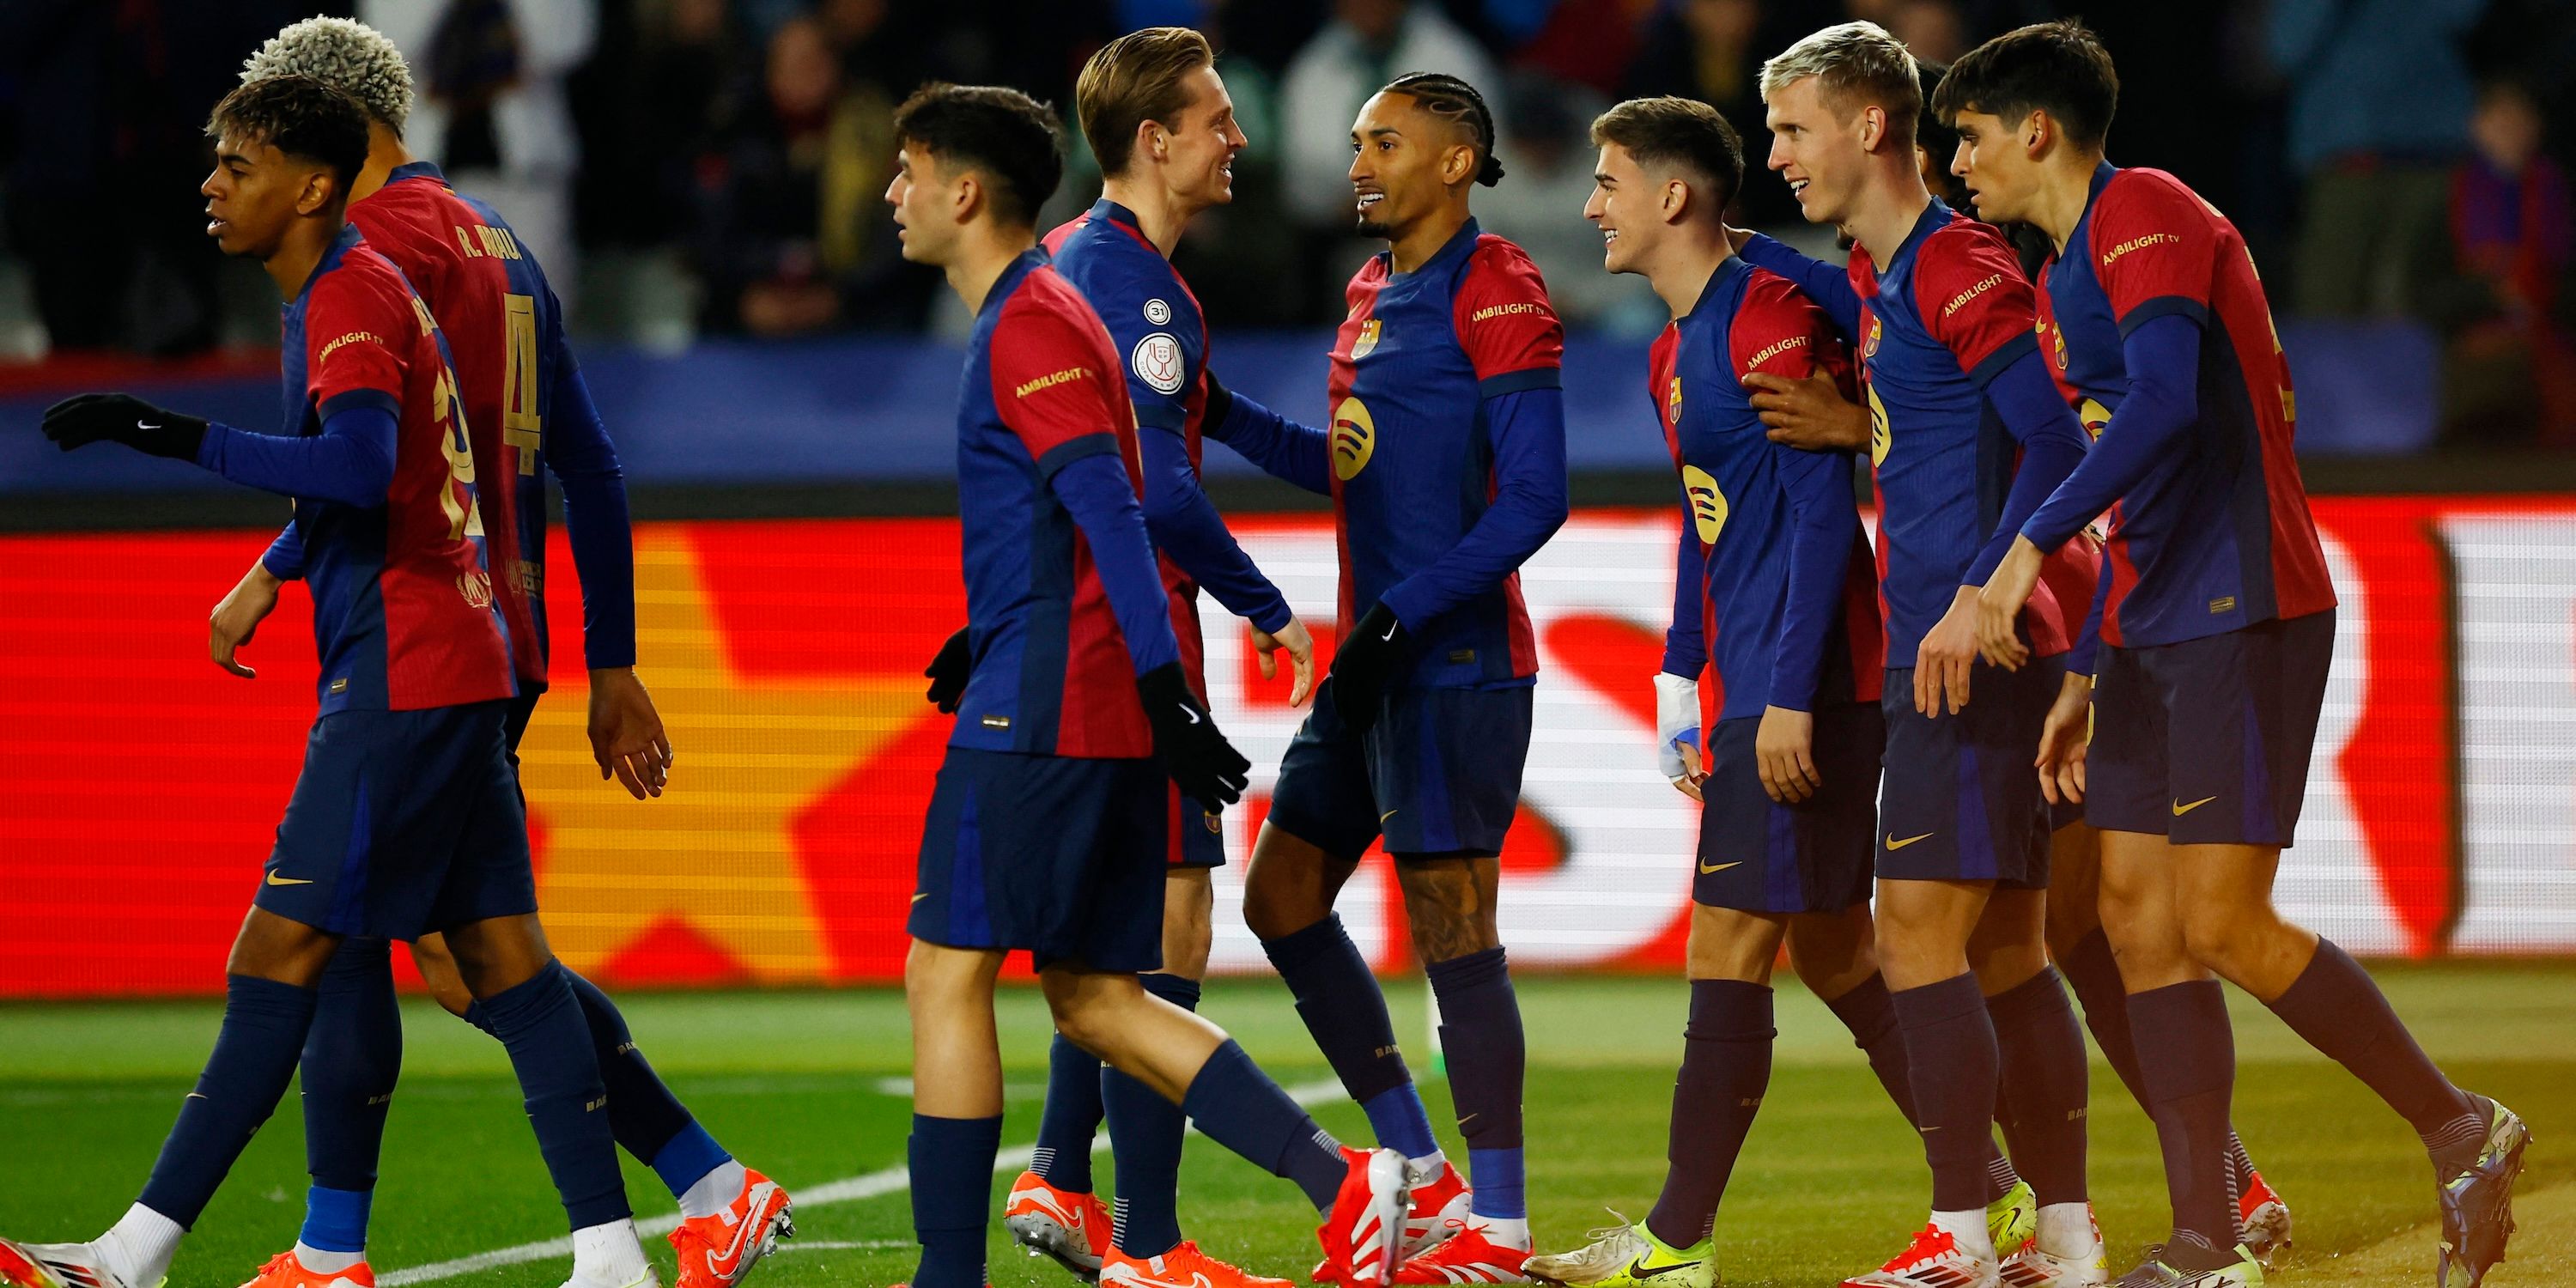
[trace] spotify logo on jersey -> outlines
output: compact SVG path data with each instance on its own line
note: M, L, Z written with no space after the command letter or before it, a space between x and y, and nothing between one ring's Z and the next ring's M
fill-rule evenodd
M1335 411L1330 429L1330 447L1333 466L1338 479L1349 481L1365 468L1373 455L1376 430L1370 412L1357 397L1347 397Z
M1686 465L1680 473L1699 541L1706 545L1715 545L1728 515L1728 503L1712 476L1698 466Z

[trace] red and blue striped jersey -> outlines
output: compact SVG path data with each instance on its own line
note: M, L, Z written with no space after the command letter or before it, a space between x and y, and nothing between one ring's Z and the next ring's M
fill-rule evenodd
M1717 269L1690 311L1666 327L1651 349L1648 391L1681 480L1683 515L1675 612L1665 670L1696 677L1703 657L1713 661L1722 690L1719 719L1760 715L1767 705L1812 712L1819 705L1876 699L1881 688L1883 640L1871 563L1854 502L1851 454L1795 449L1771 442L1740 381L1755 372L1796 379L1827 371L1848 394L1853 376L1849 353L1830 317L1786 280L1731 256Z
M2251 254L2234 225L2173 176L2153 169L2119 169L2104 162L2093 176L2089 205L2060 254L2043 266L2040 317L2050 369L2093 435L2112 424L2139 374L2129 370L2124 343L2133 332L2160 316L2187 317L2201 330L2198 369L2182 383L2197 393L2192 420L2110 506L2107 546L2110 579L2101 627L2103 640L2122 647L2173 643L2329 609L2336 600L2293 450L2295 403L2290 375ZM2091 521L2053 499L2025 530L2037 541L2064 535L2042 531Z
M1858 343L1872 428L1872 463L1880 514L1877 547L1888 668L1911 668L1921 640L1950 608L1979 552L1996 532L2021 452L1986 386L2036 344L2033 293L2010 246L1994 228L1958 214L1935 198L1882 269L1865 248L1854 247L1846 270L1861 303ZM2057 612L2025 612L2023 624L2036 654L2064 653L2074 624Z
M283 315L281 362L287 436L319 435L326 420L342 408L376 406L398 421L393 478L384 504L373 508L299 497L294 521L314 608L321 712L345 709L416 710L509 697L515 692L507 645L484 562L473 458L445 344L429 312L393 264L365 245L357 227L345 227Z
M1372 257L1347 286L1348 315L1337 331L1329 378L1329 458L1341 572L1339 620L1346 625L1383 600L1411 633L1419 659L1406 682L1419 687L1514 686L1533 682L1539 659L1516 571L1564 518L1564 437L1561 415L1515 415L1497 410L1519 393L1559 390L1563 331L1536 266L1518 246L1482 232L1472 219L1415 271L1396 275L1387 252ZM1504 521L1471 538L1490 512ZM1497 501L1503 489L1513 490L1508 508Z
M1134 416L1112 340L1082 296L1034 249L1015 260L986 294L970 339L958 410L959 505L973 666L949 746L1100 759L1150 756L1154 742L1136 690L1137 670L1084 533L1049 484L1058 470L1091 454L1116 453L1134 486L1142 475Z
M1203 311L1178 271L1145 236L1131 211L1105 198L1044 238L1055 271L1076 288L1103 322L1121 359L1127 392L1134 409L1144 473L1144 507L1186 672L1205 695L1198 593L1203 585L1226 608L1269 630L1283 627L1290 616L1284 597L1243 551L1200 486L1206 394L1202 381L1210 351Z
M587 402L576 412L556 395L576 378L558 303L539 265L492 207L452 190L434 165L419 161L394 169L381 189L350 206L348 218L410 280L441 326L452 353L478 468L476 480L489 537L488 556L519 679L534 689L545 685L550 651L544 592L548 520L546 478L549 467L568 479L601 475L622 490L614 449ZM580 527L589 515L573 510L576 547L585 575L585 657L591 668L632 666L635 653L631 571L592 568ZM631 549L631 538L612 530L607 543ZM623 528L622 505L615 505L614 527Z

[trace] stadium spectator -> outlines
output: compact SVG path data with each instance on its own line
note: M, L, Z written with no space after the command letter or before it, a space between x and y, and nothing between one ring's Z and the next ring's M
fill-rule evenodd
M2576 446L2576 353L2560 306L2575 233L2566 171L2543 151L2544 127L2539 105L2523 84L2500 80L2483 88L2469 128L2475 151L2451 175L2450 230L2457 266L2473 294L2474 314L2450 343L2444 385L2444 424L2452 435L2492 440L2537 437L2552 446Z
M1770 139L1757 86L1761 60L1785 48L1821 21L1809 13L1766 13L1758 0L1679 0L1660 7L1647 21L1636 62L1632 64L1620 96L1634 98L1669 95L1702 100L1720 109L1748 145L1748 179L1737 195L1735 223L1759 227L1797 226L1801 221L1788 187L1761 167Z
M693 163L691 255L703 287L702 325L709 330L780 338L854 325L919 322L926 294L923 275L902 268L896 242L875 207L894 156L890 102L877 84L849 85L822 22L801 16L780 26L769 42L762 91Z
M2465 153L2473 84L2461 43L2489 0L2276 0L2267 33L2273 60L2290 82L2289 161L2305 188L2290 297L2295 312L2313 315L2407 315L2422 307L2426 290L2444 271L2442 244L2451 166Z
M1601 272L1603 245L1599 231L1579 217L1593 188L1597 153L1588 140L1589 123L1608 103L1581 86L1564 84L1537 71L1508 73L1505 82L1511 106L1503 117L1497 153L1509 170L1503 182L1478 196L1480 227L1520 245L1538 266L1560 317L1572 326L1618 325L1630 334L1651 336L1665 320L1644 278Z
M435 159L459 187L471 190L503 213L521 242L536 254L568 311L573 310L579 264L572 226L572 191L581 153L564 82L592 53L598 22L595 0L359 0L357 17L393 40L408 62L422 73L419 95L406 127L406 141L416 155Z

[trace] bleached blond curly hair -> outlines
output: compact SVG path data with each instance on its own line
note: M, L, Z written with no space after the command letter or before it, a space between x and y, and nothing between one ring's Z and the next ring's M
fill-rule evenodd
M395 43L374 28L348 18L318 17L299 21L280 30L245 61L240 80L247 83L285 75L301 75L315 79L356 99L373 116L401 135L413 99L413 81L409 67Z

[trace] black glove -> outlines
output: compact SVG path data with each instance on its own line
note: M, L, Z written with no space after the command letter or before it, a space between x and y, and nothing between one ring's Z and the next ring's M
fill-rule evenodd
M46 411L42 424L44 435L65 452L102 440L123 443L146 454L195 462L209 423L205 419L169 412L128 394L83 394L56 403Z
M1217 731L1210 714L1191 691L1178 662L1164 665L1137 677L1139 695L1154 735L1156 749L1168 772L1183 793L1197 800L1209 813L1216 813L1239 799L1248 781L1250 762Z
M1355 733L1365 733L1379 717L1384 688L1411 652L1411 637L1391 610L1381 602L1374 604L1338 642L1329 678L1334 690L1334 703L1341 720Z
M1235 400L1234 395L1222 385L1212 367L1202 367L1205 392L1201 420L1201 431L1204 436L1224 441L1220 430L1232 411Z
M968 628L959 628L943 645L923 674L932 681L925 697L943 714L953 714L958 710L971 673L972 659Z

